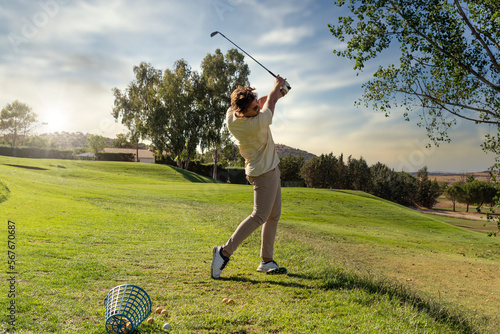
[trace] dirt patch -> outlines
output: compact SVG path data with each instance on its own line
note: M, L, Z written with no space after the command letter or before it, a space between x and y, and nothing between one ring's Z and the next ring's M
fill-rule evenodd
M469 220L486 221L486 214L484 213L464 212L455 212L442 209L435 208L431 209L419 208L417 210L424 213L437 215L449 217L454 218Z
M468 176L473 176L475 180L482 181L488 183L493 182L490 174L487 170L482 172L466 173L429 173L428 178L432 181L443 182L447 182L449 186L450 186L457 182L466 182Z
M39 167L29 166L22 165L8 164L3 164L5 165L13 167L28 169L35 170L47 170L49 169Z
M488 222L486 212L489 211L489 207L483 208L483 212L477 212L474 206L469 206L469 212L466 211L466 205L460 203L456 203L455 211L452 210L452 205L451 201L443 197L440 197L437 204L431 209L423 208L417 208L416 210L423 213L459 219L462 221L450 221L449 223L456 226L474 231L487 233L490 232L497 232L497 227L495 222ZM497 216L499 215L490 213L491 216Z

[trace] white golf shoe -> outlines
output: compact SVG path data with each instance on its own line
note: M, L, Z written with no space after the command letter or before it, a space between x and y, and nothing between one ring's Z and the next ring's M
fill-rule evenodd
M229 261L229 258L222 255L221 253L222 247L220 246L215 246L213 249L213 257L211 265L211 277L215 279L221 278L220 277L220 275L222 271L226 265Z
M258 272L261 272L269 274L286 274L288 270L284 267L280 267L274 260L271 261L265 262L261 261L257 269Z

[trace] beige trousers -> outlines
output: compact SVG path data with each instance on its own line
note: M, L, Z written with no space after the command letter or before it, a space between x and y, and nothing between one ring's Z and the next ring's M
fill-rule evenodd
M256 177L247 176L248 181L254 186L254 208L252 214L242 221L228 241L223 247L225 251L232 255L239 245L252 233L259 227L262 226L261 239L261 249L260 256L266 258L273 258L274 241L276 234L278 222L281 214L281 188L280 171L278 167L266 173Z

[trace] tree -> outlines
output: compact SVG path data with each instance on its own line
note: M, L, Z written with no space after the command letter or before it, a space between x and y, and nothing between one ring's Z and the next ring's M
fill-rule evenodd
M132 146L130 142L128 140L126 135L121 133L119 134L117 134L115 139L113 139L112 143L112 147L115 148L132 148Z
M194 158L196 152L196 148L200 141L202 125L202 111L200 107L199 99L196 98L199 93L199 78L197 73L193 72L187 62L181 59L175 62L173 70L168 69L164 71L163 80L158 92L160 107L155 109L153 117L148 120L149 135L154 145L160 152L164 150L171 153L174 159L177 163L178 167L187 169L190 161Z
M417 185L417 189L416 202L421 205L425 207L430 209L437 203L437 199L442 193L441 187L437 181L432 181L428 179L428 171L426 166L417 172L417 178L418 180Z
M59 148L59 145L55 142L49 138L40 136L39 135L36 135L32 136L26 137L23 143L25 147L32 147L46 149L55 149Z
M360 159L355 159L350 156L349 155L347 165L347 188L349 189L365 191L369 192L371 189L371 178L370 169L368 165L365 160L361 157Z
M113 94L115 98L112 114L115 120L121 119L121 123L125 125L129 130L129 135L132 141L137 144L136 149L138 151L138 142L142 138L144 139L150 137L150 129L148 126L156 111L159 107L158 90L161 84L162 79L162 75L161 71L156 69L149 64L143 62L138 66L134 66L133 71L135 76L135 80L131 82L123 93L118 88L113 88ZM162 150L158 152L161 154Z
M221 155L221 159L226 166L230 165L234 167L240 166L240 167L244 166L245 161L243 157L242 157L240 153L239 148L231 139L231 135L228 129L225 127L222 132L221 151L220 149Z
M208 149L213 149L214 155L214 161L213 178L217 180L217 168L218 150L222 142L222 130L225 119L225 115L230 105L230 96L233 90L240 86L245 86L249 85L248 78L250 71L248 66L244 61L244 56L235 49L230 49L224 56L218 48L214 54L207 54L201 65L202 69L201 79L204 92L201 103L205 106L203 125L203 134L201 138L201 147Z
M281 180L284 182L295 182L304 180L300 175L300 171L304 163L304 158L301 156L291 155L280 159L279 167L281 174Z
M451 187L448 187L445 191L445 196L452 201L453 207L453 211L456 211L456 202L460 202L463 200L464 196L464 191L463 187L464 183L460 182L456 182L458 183L454 183Z
M103 136L95 135L89 135L87 138L87 143L90 149L95 156L102 151L103 151L106 146L105 139Z
M35 124L36 124L38 115L32 111L32 108L25 104L15 100L14 102L5 106L0 113L0 131L6 134L4 138L11 147L14 147L22 142L26 136L28 136L33 129Z
M307 186L308 187L334 189L345 189L345 172L346 168L343 162L343 154L338 158L333 155L333 153L323 154L319 157L315 157L304 163L300 171L300 175L304 180Z
M500 128L500 2L491 0L471 0L467 1L451 0L350 0L348 6L353 16L339 17L339 25L328 25L333 35L343 41L348 40L346 49L334 51L337 55L355 60L354 70L361 72L368 61L378 57L386 50L400 54L399 63L380 67L374 74L373 79L364 84L363 102L389 115L393 107L405 109L404 118L409 121L413 109L420 109L419 125L425 127L429 138L437 145L442 141L450 141L447 132L458 118L478 124L490 124ZM486 136L482 149L500 154L500 131ZM338 6L345 6L346 0L338 0Z
M417 181L412 175L404 172L396 172L384 164L378 162L370 167L371 181L371 189L370 193L374 195L394 202L406 206L411 206L416 203Z

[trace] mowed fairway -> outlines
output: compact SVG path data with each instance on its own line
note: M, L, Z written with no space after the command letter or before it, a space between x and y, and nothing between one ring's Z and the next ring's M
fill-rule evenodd
M363 193L299 188L284 188L282 219L276 242L275 259L290 270L287 276L270 276L255 272L259 261L259 233L254 233L233 257L219 280L210 279L210 265L213 246L223 244L237 225L252 209L253 192L250 186L221 184L195 174L160 165L82 161L41 160L0 157L0 210L3 277L7 276L7 260L8 220L16 223L16 333L105 333L104 299L111 288L125 283L138 285L147 291L154 307L161 306L169 311L168 317L156 315L154 324L141 324L139 333L163 333L161 327L166 321L172 325L171 333L495 333L499 331L497 314L500 307L500 239L447 224L436 216L428 216ZM8 285L2 283L0 292L1 318L0 333L7 329ZM223 298L234 299L232 306L221 302Z

